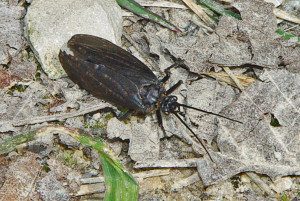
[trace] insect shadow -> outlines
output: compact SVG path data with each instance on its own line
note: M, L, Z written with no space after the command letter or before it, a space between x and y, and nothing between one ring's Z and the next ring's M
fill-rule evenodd
M166 72L166 76L159 80L152 71L143 63L131 54L120 47L110 42L105 39L90 35L79 34L73 36L64 47L60 48L59 59L64 69L72 81L96 97L106 101L118 107L128 108L128 112L118 117L120 120L125 119L131 115L146 115L153 112L156 112L159 126L164 130L161 112L167 115L172 114L195 136L206 152L211 160L213 160L206 146L204 141L197 136L192 129L188 126L180 115L181 113L180 108L182 107L195 110L220 117L240 123L241 122L222 115L179 103L177 97L171 94L183 83L179 81L174 85L166 90L164 86L166 82L170 77L169 69ZM174 67L181 64L175 64Z

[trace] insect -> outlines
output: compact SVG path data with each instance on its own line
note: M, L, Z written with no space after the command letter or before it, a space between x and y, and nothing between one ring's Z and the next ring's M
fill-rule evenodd
M120 47L102 38L90 35L79 34L73 36L68 42L66 47L64 47L60 50L59 59L64 69L71 80L82 88L86 90L96 97L111 103L118 107L128 108L128 112L123 115L120 119L124 119L130 115L145 115L156 111L159 126L164 130L161 113L172 114L176 116L198 140L208 154L211 160L213 161L211 156L208 151L203 140L199 138L180 116L180 108L183 107L196 110L238 122L239 121L214 113L190 106L178 103L176 96L170 94L179 87L182 81L178 81L175 85L166 90L164 86L165 82L169 79L171 73L167 73L162 79L158 79L150 69L143 63L131 54Z

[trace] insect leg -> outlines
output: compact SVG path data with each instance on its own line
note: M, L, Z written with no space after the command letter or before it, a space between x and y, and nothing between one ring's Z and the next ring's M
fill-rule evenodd
M183 60L178 60L180 61L175 61L175 63L168 67L164 70L165 74L166 74L160 82L163 83L165 83L170 77L170 71L172 68L176 68L182 66L184 67L182 68L186 68L186 67Z
M165 70L166 75L160 80L161 83L165 83L170 77L170 72L166 72Z
M185 118L185 113L181 111L179 111L178 114L184 118Z
M166 95L168 95L175 91L183 82L181 79L180 81L179 81L174 85L166 91Z
M156 114L158 122L159 127L162 129L164 136L168 136L166 134L165 128L164 130L163 122L161 114L161 112L158 108L158 110L156 110Z
M176 60L178 61L174 61L176 62L164 70L166 74L170 72L170 69L175 68L182 67L186 69L187 67L184 63L184 61L182 60Z
M162 119L162 118L160 110L156 110L156 114L158 122L159 127L163 129L164 130Z

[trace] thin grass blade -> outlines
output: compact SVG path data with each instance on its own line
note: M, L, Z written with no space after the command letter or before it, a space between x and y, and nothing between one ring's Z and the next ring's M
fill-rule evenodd
M181 32L181 30L171 23L160 16L148 10L133 0L116 0L116 1L119 5L121 7L128 10L137 15L155 22L175 32Z

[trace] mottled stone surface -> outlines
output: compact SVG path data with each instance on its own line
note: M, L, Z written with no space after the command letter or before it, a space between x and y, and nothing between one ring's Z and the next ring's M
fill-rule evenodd
M34 0L29 7L25 19L25 26L26 24L25 35L30 42L31 46L43 69L52 80L60 77L65 74L58 59L58 54L61 47L75 34L90 34L105 38L115 43L120 43L120 39L122 32L122 21L121 10L118 6L115 1L111 0L107 1L96 0L79 1L81 0L52 0L48 1L38 0Z

